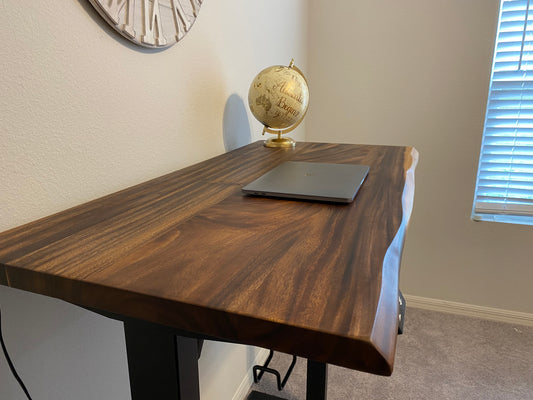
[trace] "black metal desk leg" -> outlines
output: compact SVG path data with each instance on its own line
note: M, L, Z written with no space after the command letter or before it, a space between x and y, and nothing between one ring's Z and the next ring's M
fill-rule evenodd
M198 351L198 344L197 339L177 336L170 329L141 321L125 321L124 326L132 400L199 400Z
M310 360L307 360L307 381L306 400L327 400L327 364Z

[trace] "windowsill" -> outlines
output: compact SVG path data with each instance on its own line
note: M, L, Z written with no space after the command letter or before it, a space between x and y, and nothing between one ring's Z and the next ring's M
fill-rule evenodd
M490 222L495 222L516 224L525 225L533 225L533 216L510 215L500 214L481 214L472 214L472 220L476 222L483 222L481 221Z

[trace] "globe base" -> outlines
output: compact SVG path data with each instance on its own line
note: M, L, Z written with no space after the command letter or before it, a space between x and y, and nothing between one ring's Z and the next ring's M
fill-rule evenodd
M296 143L292 138L287 137L283 137L281 138L271 138L265 141L264 144L265 147L278 148L290 148L294 147Z

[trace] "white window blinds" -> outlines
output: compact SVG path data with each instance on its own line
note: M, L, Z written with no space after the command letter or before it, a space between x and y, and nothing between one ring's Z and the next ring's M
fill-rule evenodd
M473 220L489 220L533 224L533 9L533 0L501 0L500 15L495 47L491 79L474 202Z

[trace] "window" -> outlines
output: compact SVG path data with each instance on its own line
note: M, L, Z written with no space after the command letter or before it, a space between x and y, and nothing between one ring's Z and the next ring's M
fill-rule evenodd
M533 8L533 0L501 0L499 24L497 33L485 121L472 218L477 221L485 220L533 225Z

